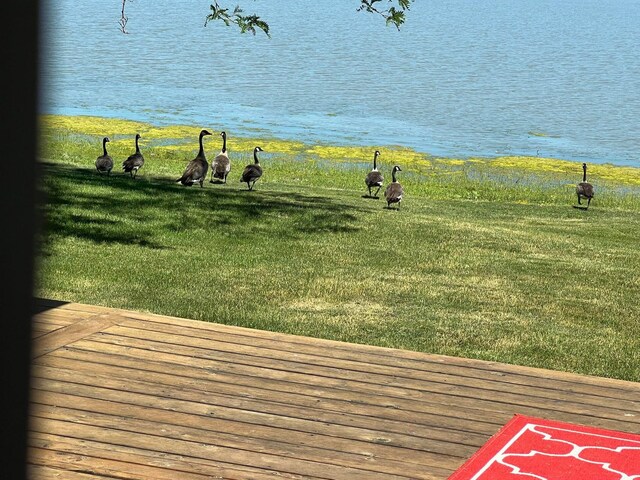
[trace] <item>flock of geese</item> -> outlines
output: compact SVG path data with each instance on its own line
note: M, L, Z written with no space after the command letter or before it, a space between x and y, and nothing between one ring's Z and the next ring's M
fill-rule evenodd
M198 184L202 187L207 175L209 168L203 145L203 136L212 135L209 131L203 129L199 135L199 151L195 158L188 163L181 177L175 181L187 186ZM220 132L223 140L222 150L211 163L211 183L226 183L231 166L226 145L226 132ZM139 147L140 134L135 135L135 152L122 162L122 168L125 173L129 173L132 178L136 177L138 171L144 164L144 158ZM247 183L248 189L252 191L255 183L262 175L262 171L257 154L264 150L258 146L254 148L254 163L246 166L241 177L241 182ZM113 159L107 151L106 143L110 141L109 137L104 137L102 142L103 148L103 154L97 157L95 163L97 171L102 174L110 175L114 165Z
M226 184L231 165L227 149L227 136L225 131L220 132L222 139L222 150L215 156L210 166L204 151L203 140L204 136L213 134L204 128L199 135L199 151L195 158L188 163L181 177L175 180L185 186L192 186L198 183L202 188L210 168L210 183L219 183ZM264 151L260 146L256 146L253 151L254 162L245 166L239 181L246 184L249 191L253 190L255 184L264 173L258 157L258 152ZM374 153L372 170L366 175L365 182L369 193L363 197L377 199L384 182L384 177L377 167L377 160L380 153L377 149ZM392 170L392 182L388 184L384 192L388 208L395 204L399 208L405 191L397 178L397 173L403 170L396 164ZM135 152L122 162L122 170L135 179L139 169L144 165L144 158L139 147L140 134L135 135ZM587 164L582 163L583 179L576 186L578 204L582 206L582 199L587 199L587 207L581 207L587 210L594 195L593 185L587 181ZM110 140L107 136L102 139L103 154L97 157L95 164L98 172L109 175L114 165L112 157L108 154L106 145Z

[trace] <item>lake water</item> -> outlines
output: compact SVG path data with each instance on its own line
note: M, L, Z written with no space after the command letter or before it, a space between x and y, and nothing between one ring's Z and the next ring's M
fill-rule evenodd
M602 163L640 166L640 0L491 0L417 0L400 32L377 16L356 11L358 0L221 0L232 8L237 4L269 21L272 36L243 34L220 23L203 24L211 1L177 2L170 0L137 0L127 3L129 35L119 33L120 0L56 0L44 5L40 110L45 113L110 116L145 121L156 125L185 124L225 130L231 135L264 135L307 142L368 145L404 145L433 155L456 156L523 154Z

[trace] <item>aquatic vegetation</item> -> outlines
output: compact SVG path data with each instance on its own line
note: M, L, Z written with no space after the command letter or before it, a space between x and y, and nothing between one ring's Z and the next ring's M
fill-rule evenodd
M80 133L88 135L107 136L118 135L134 135L148 130L150 126L144 123L126 120L88 116L41 115L41 123L44 127L64 129L72 133Z
M301 142L271 138L257 138L240 136L238 137L234 137L230 140L229 147L229 152L245 152L252 153L254 146L260 146L267 152L293 155L301 153L304 149L305 145Z
M550 134L545 132L532 130L528 132L529 135L538 137L555 138L561 138L557 135Z
M465 160L457 159L439 159L436 161L440 164L449 165L456 165L460 166L465 165L466 161Z
M509 156L505 157L501 157L491 160L487 160L492 166L508 169L515 169L526 170L536 172L546 172L564 174L573 179L579 180L582 175L582 171L578 162L549 158L516 156ZM601 179L625 184L636 185L640 185L640 169L626 166L618 166L610 164L598 164L590 163L589 176L595 181Z
M395 146L339 146L322 144L308 147L305 152L324 159L330 159L335 161L350 162L371 162L374 150L379 150L381 154L378 160L380 164L387 165L400 164L404 165L425 166L431 166L428 155L405 147Z

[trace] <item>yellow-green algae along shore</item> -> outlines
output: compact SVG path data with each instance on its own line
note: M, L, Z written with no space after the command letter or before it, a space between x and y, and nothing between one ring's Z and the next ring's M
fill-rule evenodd
M355 171L353 181L336 178L336 169L365 171L370 167L375 149L381 150L380 169L387 172L389 179L391 167L395 164L401 165L403 182L412 195L436 198L465 198L479 200L508 200L520 203L551 203L572 201L576 183L582 179L581 162L531 156L475 157L462 159L437 157L397 145L341 146L322 144L312 145L297 141L265 137L235 136L234 132L227 131L229 152L239 165L234 166L237 172L250 161L254 145L259 145L265 150L272 176L263 180L263 184L278 179L291 183L320 182L330 181L333 188L362 188L362 180ZM110 137L109 152L116 159L124 158L133 152L133 139L136 133L141 133L141 147L147 161L141 173L149 176L178 177L184 166L198 151L197 138L201 129L206 128L215 135L206 139L205 150L210 158L220 150L222 140L215 134L226 127L219 125L173 125L159 127L135 121L89 116L41 115L42 138L41 159L90 167L102 148L101 139L106 136ZM588 173L589 179L596 187L596 204L635 209L638 205L640 192L640 168L607 164L590 163ZM603 192L607 192L608 199L604 200Z

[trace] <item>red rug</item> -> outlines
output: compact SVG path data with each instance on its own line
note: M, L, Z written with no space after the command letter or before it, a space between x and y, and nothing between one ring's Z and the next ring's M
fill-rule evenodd
M589 427L519 415L516 415L447 480L640 480L640 435Z

